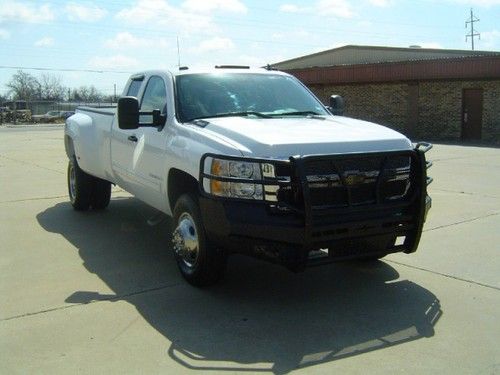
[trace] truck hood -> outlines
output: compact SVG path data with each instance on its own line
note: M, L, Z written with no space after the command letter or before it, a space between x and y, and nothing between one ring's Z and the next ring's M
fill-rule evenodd
M294 155L335 154L347 153L368 152L411 149L412 144L406 137L395 131L385 127L364 121L338 116L331 116L323 118L298 117L290 118L277 118L267 119L244 117L230 117L210 119L205 127L205 131L214 133L234 143L244 156L261 157L268 157L282 159Z

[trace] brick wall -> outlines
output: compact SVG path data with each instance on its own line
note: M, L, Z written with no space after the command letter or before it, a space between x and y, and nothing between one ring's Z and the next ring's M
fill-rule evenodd
M336 85L315 85L310 87L317 96L327 104L330 94L338 94L344 96L346 103L346 116L363 119L391 127L415 139L444 140L452 140L457 141L461 139L462 115L462 90L469 88L483 88L483 98L482 140L493 143L500 143L500 80L478 81L430 81L402 83L364 84Z

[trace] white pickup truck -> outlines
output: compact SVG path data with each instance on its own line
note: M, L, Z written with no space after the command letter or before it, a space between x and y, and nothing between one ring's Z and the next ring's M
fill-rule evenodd
M131 76L116 108L81 108L65 122L65 149L69 158L68 187L71 203L76 210L103 209L110 203L111 184L116 184L159 211L174 218L173 249L181 273L188 282L197 286L209 285L219 280L224 272L227 256L232 253L248 254L287 266L297 272L307 266L349 259L377 259L391 253L416 251L431 201L427 194L427 166L424 154L432 145L425 143L413 144L400 133L378 125L333 114L341 112L342 98L333 96L327 108L297 79L283 72L234 66L220 66L207 71L192 71L184 67L176 71L148 71Z

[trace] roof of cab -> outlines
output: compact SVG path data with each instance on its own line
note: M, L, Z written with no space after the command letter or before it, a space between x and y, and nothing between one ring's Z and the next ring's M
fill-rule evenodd
M288 75L287 73L276 70L272 70L264 68L257 68L234 66L221 66L217 67L208 68L200 69L191 69L186 67L182 67L178 70L149 70L140 72L133 74L131 78L145 76L157 75L161 75L167 73L171 74L173 76L178 76L194 74L211 74L230 73L253 74L273 74Z

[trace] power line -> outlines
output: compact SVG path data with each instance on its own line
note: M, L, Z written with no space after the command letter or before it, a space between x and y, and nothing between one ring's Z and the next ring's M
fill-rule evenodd
M6 66L0 65L0 69L7 69L30 70L45 71L68 72L76 72L99 73L110 73L127 74L131 74L135 72L127 71L104 70L79 69L59 68L34 67L12 66Z
M474 31L474 23L479 21L481 20L476 17L475 17L473 13L473 9L471 7L470 14L470 19L465 22L465 27L467 28L469 23L471 26L471 30L470 34L467 34L466 37L466 43L469 37L470 37L472 42L472 50L474 50L474 39L477 35L478 36L480 41L480 33Z

